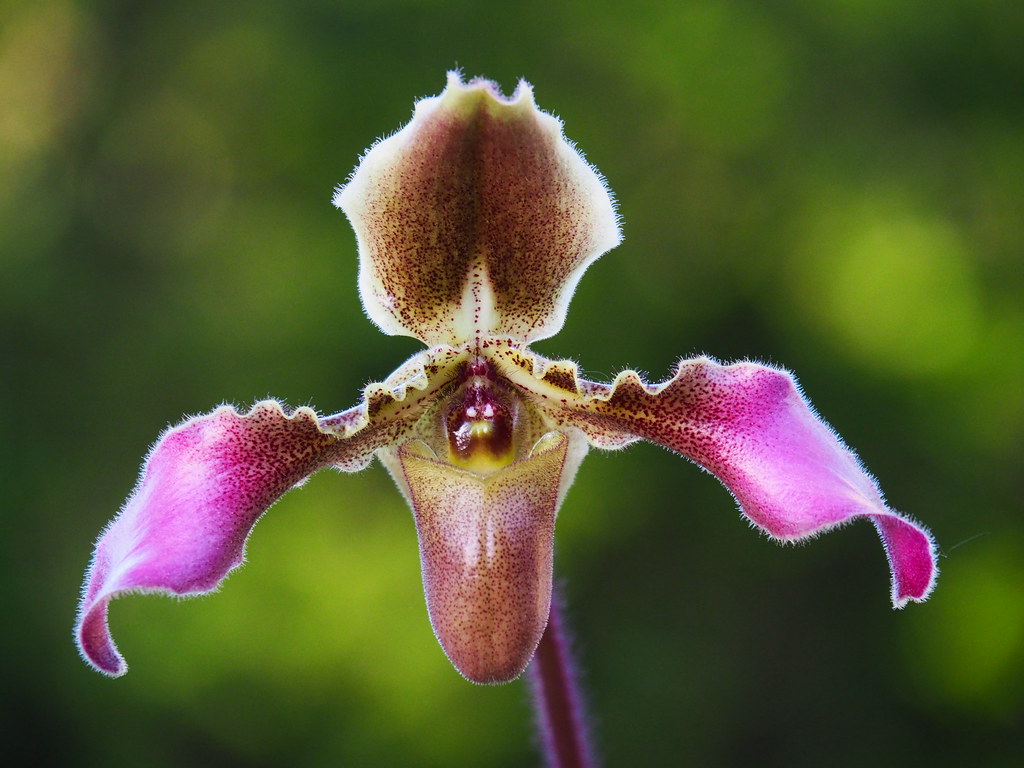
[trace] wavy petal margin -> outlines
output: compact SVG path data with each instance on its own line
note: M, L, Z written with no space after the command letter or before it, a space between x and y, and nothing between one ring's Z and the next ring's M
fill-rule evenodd
M107 614L111 599L133 592L191 595L212 591L243 560L245 541L258 519L280 496L318 470L328 467L354 472L366 467L377 449L404 437L433 405L467 354L443 346L416 354L384 382L367 385L362 404L334 416L320 418L310 408L299 408L288 414L277 401L262 401L242 416L230 405L188 420L164 433L146 458L138 484L119 514L101 534L85 582L74 635L83 658L98 671L116 678L128 670L110 635Z
M879 487L854 454L816 413L803 395L793 375L783 370L748 362L724 366L706 357L680 362L671 380L648 386L635 371L621 372L610 386L580 380L575 363L550 361L510 347L500 353L504 372L558 423L580 427L596 447L618 448L638 438L657 443L683 455L716 476L736 498L744 514L772 537L788 541L811 537L861 516L871 519L880 534L892 572L892 605L900 609L909 601L924 601L933 589L937 573L935 541L927 528L887 507Z
M512 98L504 98L496 84L479 78L464 84L457 72L451 72L443 94L417 102L412 121L397 133L376 143L365 155L347 183L337 190L333 202L347 214L356 234L360 257L359 289L367 315L387 334L415 336L428 344L458 344L486 336L509 337L524 343L551 336L562 327L571 295L588 264L621 241L613 200L600 175L562 134L562 122L535 107L531 85L521 80Z
M344 441L321 431L315 412L301 407L288 416L276 401L263 401L243 416L228 405L172 428L161 437L146 460L139 483L118 516L101 534L85 583L75 634L83 658L101 673L116 677L128 670L110 635L107 620L108 602L125 592L161 592L182 595L209 592L243 560L244 543L259 516L284 493L315 471L339 461L345 450Z

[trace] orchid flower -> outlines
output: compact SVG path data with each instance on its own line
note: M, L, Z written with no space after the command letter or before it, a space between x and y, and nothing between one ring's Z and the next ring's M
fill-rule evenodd
M928 598L936 576L936 550L928 529L888 508L876 483L832 429L815 414L791 373L748 361L725 366L707 357L680 361L668 380L652 385L631 369L602 384L583 379L575 362L546 359L529 349L529 343L554 335L563 325L571 296L587 266L621 240L613 199L601 176L563 135L561 121L535 107L531 85L521 81L510 99L488 80L463 81L453 72L442 95L418 101L412 120L399 132L374 144L333 199L355 229L359 254L359 290L366 313L385 334L413 336L427 345L382 382L367 385L359 405L328 417L266 399L244 413L226 405L167 430L149 452L132 495L99 538L85 581L75 633L83 658L101 673L120 677L127 668L108 631L109 601L132 591L190 595L212 591L242 561L246 539L258 519L280 496L322 468L357 472L379 457L413 509L429 620L444 652L462 675L478 683L506 682L522 674L546 629L551 604L555 516L588 449L618 449L641 439L669 448L716 476L736 498L742 514L775 540L800 541L861 517L875 524L889 560L894 607Z

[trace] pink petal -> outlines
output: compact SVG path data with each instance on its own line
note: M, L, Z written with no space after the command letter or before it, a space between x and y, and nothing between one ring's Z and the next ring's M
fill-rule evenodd
M535 107L531 87L522 81L510 100L502 97L496 84L478 79L464 85L457 73L450 73L444 93L418 102L412 121L397 133L373 146L333 201L348 215L356 234L360 253L360 291L367 314L387 333L414 336L429 344L459 344L480 336L512 337L523 342L555 334L563 324L569 299L586 267L602 253L618 244L620 235L612 200L600 176L562 135L562 122Z
M259 516L285 492L318 469L352 457L350 444L320 430L315 412L301 407L288 417L275 401L264 401L243 416L226 405L208 415L193 418L165 433L148 456L138 484L119 515L100 536L83 590L75 636L84 659L102 673L120 677L128 668L109 635L107 609L110 600L126 592L158 592L186 595L212 591L228 573L242 562L245 540Z
M287 416L276 401L260 402L244 417L228 406L188 421L166 432L152 449L135 490L120 513L101 535L84 585L75 634L82 656L97 670L116 677L127 669L109 634L106 609L110 601L124 592L157 592L186 595L210 591L243 560L244 542L257 519L279 496L317 470L329 466L351 472L364 468L378 449L405 439L448 387L469 353L442 346L417 353L382 382L367 385L360 405L320 420L310 408L300 408Z
M466 678L477 683L503 683L518 677L531 659L547 623L551 597L554 523L559 500L566 486L565 475L573 473L580 457L568 460L570 439L557 433L545 439L533 455L488 475L479 475L437 460L425 444L415 441L404 446L397 453L414 511L419 539L425 593L432 626L449 659Z
M519 350L505 350L503 371L558 422L579 426L597 447L618 448L639 437L675 450L715 475L734 494L746 516L770 535L781 540L796 540L815 535L859 517L869 517L878 529L891 566L893 605L901 608L908 600L923 601L931 593L937 573L935 545L928 529L888 508L877 484L831 428L817 416L788 372L750 362L724 366L706 358L681 362L673 379L656 385L646 385L635 371L623 371L610 386L580 380L573 363L547 361Z

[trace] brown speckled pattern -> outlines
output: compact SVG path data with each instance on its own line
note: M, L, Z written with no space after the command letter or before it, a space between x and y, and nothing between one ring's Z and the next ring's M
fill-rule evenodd
M149 454L137 485L118 517L107 527L97 545L80 606L76 635L82 655L100 671L116 677L128 669L109 635L106 609L111 600L126 591L158 591L181 595L210 591L243 560L244 543L260 515L284 493L319 468L354 459L352 449L357 447L321 431L314 411L301 407L288 415L276 401L263 401L243 415L227 405L210 414L193 418L165 433Z
M100 537L87 578L75 633L83 657L104 674L120 676L127 668L109 633L106 611L111 600L126 592L143 591L186 595L212 591L243 559L245 541L258 519L282 494L318 470L331 466L348 472L365 468L378 448L395 443L412 430L437 399L468 353L441 346L417 354L384 382L367 386L363 404L322 420L311 408L298 408L288 414L277 401L262 401L243 415L230 406L188 420L163 434L146 459L138 484L122 510Z
M569 298L586 264L617 243L619 236L611 199L599 177L561 135L561 123L534 107L530 87L522 85L511 100L503 99L488 82L464 84L455 79L441 97L420 102L414 120L404 130L373 147L336 200L350 218L359 240L361 264L360 286L368 312L387 332L411 334L429 343L461 343L475 335L509 335L523 341L550 336L561 327ZM468 291L471 306L463 306Z
M623 371L608 385L584 380L570 361L551 361L529 351L526 343L552 335L562 326L569 299L585 268L620 238L613 202L602 180L562 134L560 121L535 108L531 87L523 81L510 99L487 81L464 82L453 72L442 96L420 101L408 126L372 147L335 199L354 225L360 253L360 292L367 314L387 333L413 335L433 347L413 356L384 381L367 385L360 405L322 419L308 407L287 412L275 401L260 402L244 415L227 406L166 431L147 457L139 482L121 512L100 536L83 591L76 633L82 656L99 671L116 677L127 669L107 630L107 606L113 598L130 591L194 594L213 590L242 559L246 537L262 513L284 492L324 466L356 472L378 455L414 509L428 610L435 633L452 662L470 680L491 684L518 677L532 656L548 619L551 595L553 534L557 509L589 447L619 448L641 438L668 447L712 473L734 494L746 516L773 537L790 541L812 536L858 517L869 517L878 529L891 564L893 606L927 598L934 584L936 549L928 529L888 508L875 481L827 424L816 415L789 372L750 362L724 366L706 358L680 362L667 382L648 384L634 371Z
M321 419L320 426L324 431L345 438L350 449L334 466L345 471L357 471L365 467L376 449L396 444L402 439L416 432L425 415L435 410L438 398L444 395L471 353L465 349L460 350L445 346L440 346L414 354L383 382L369 384L364 390L362 403L350 409Z
M635 371L622 371L609 386L581 380L575 363L550 361L514 345L498 345L492 354L500 372L556 425L580 428L595 447L618 448L636 439L645 439L676 451L716 476L733 494L745 515L773 538L791 541L813 536L862 516L871 520L877 528L891 566L893 607L928 597L936 577L934 541L926 528L888 507L876 482L864 469L857 457L813 410L789 372L747 361L725 366L705 357L680 362L669 381L647 385Z
M549 448L486 477L464 471L415 451L414 445L399 450L401 466L410 489L419 538L425 593L432 626L449 659L466 678L479 683L505 682L518 676L531 658L547 622L551 596L553 539L559 489L569 441L561 434Z

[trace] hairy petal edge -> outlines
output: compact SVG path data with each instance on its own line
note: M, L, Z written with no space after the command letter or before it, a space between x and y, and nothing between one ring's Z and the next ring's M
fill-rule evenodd
M771 537L789 541L810 537L859 517L868 517L878 530L891 567L893 607L902 608L909 600L924 601L933 589L937 572L935 543L928 529L887 507L878 485L853 453L812 409L792 375L776 368L747 362L724 366L708 358L681 361L671 380L648 386L635 371L623 371L610 386L580 380L575 363L549 361L526 351L510 348L502 353L503 371L557 422L579 427L596 447L618 448L638 438L657 443L683 455L716 476L736 498L744 514Z
M366 313L385 333L414 336L429 344L458 344L484 336L509 336L525 343L550 336L562 328L570 297L587 266L621 239L612 197L599 174L562 134L562 121L536 108L531 87L522 80L512 98L504 98L495 83L480 79L465 83L452 71L442 95L418 101L412 121L395 134L378 142L367 152L347 183L338 189L333 202L347 214L357 237L360 263L359 287Z
M109 601L128 592L154 592L188 595L211 591L243 560L245 539L262 513L290 488L306 479L311 473L342 460L348 447L344 441L321 431L315 412L301 407L288 416L276 401L263 401L243 416L228 405L168 430L149 453L137 485L117 518L101 533L83 589L75 635L82 657L101 673L116 677L128 670L110 635L106 617Z

